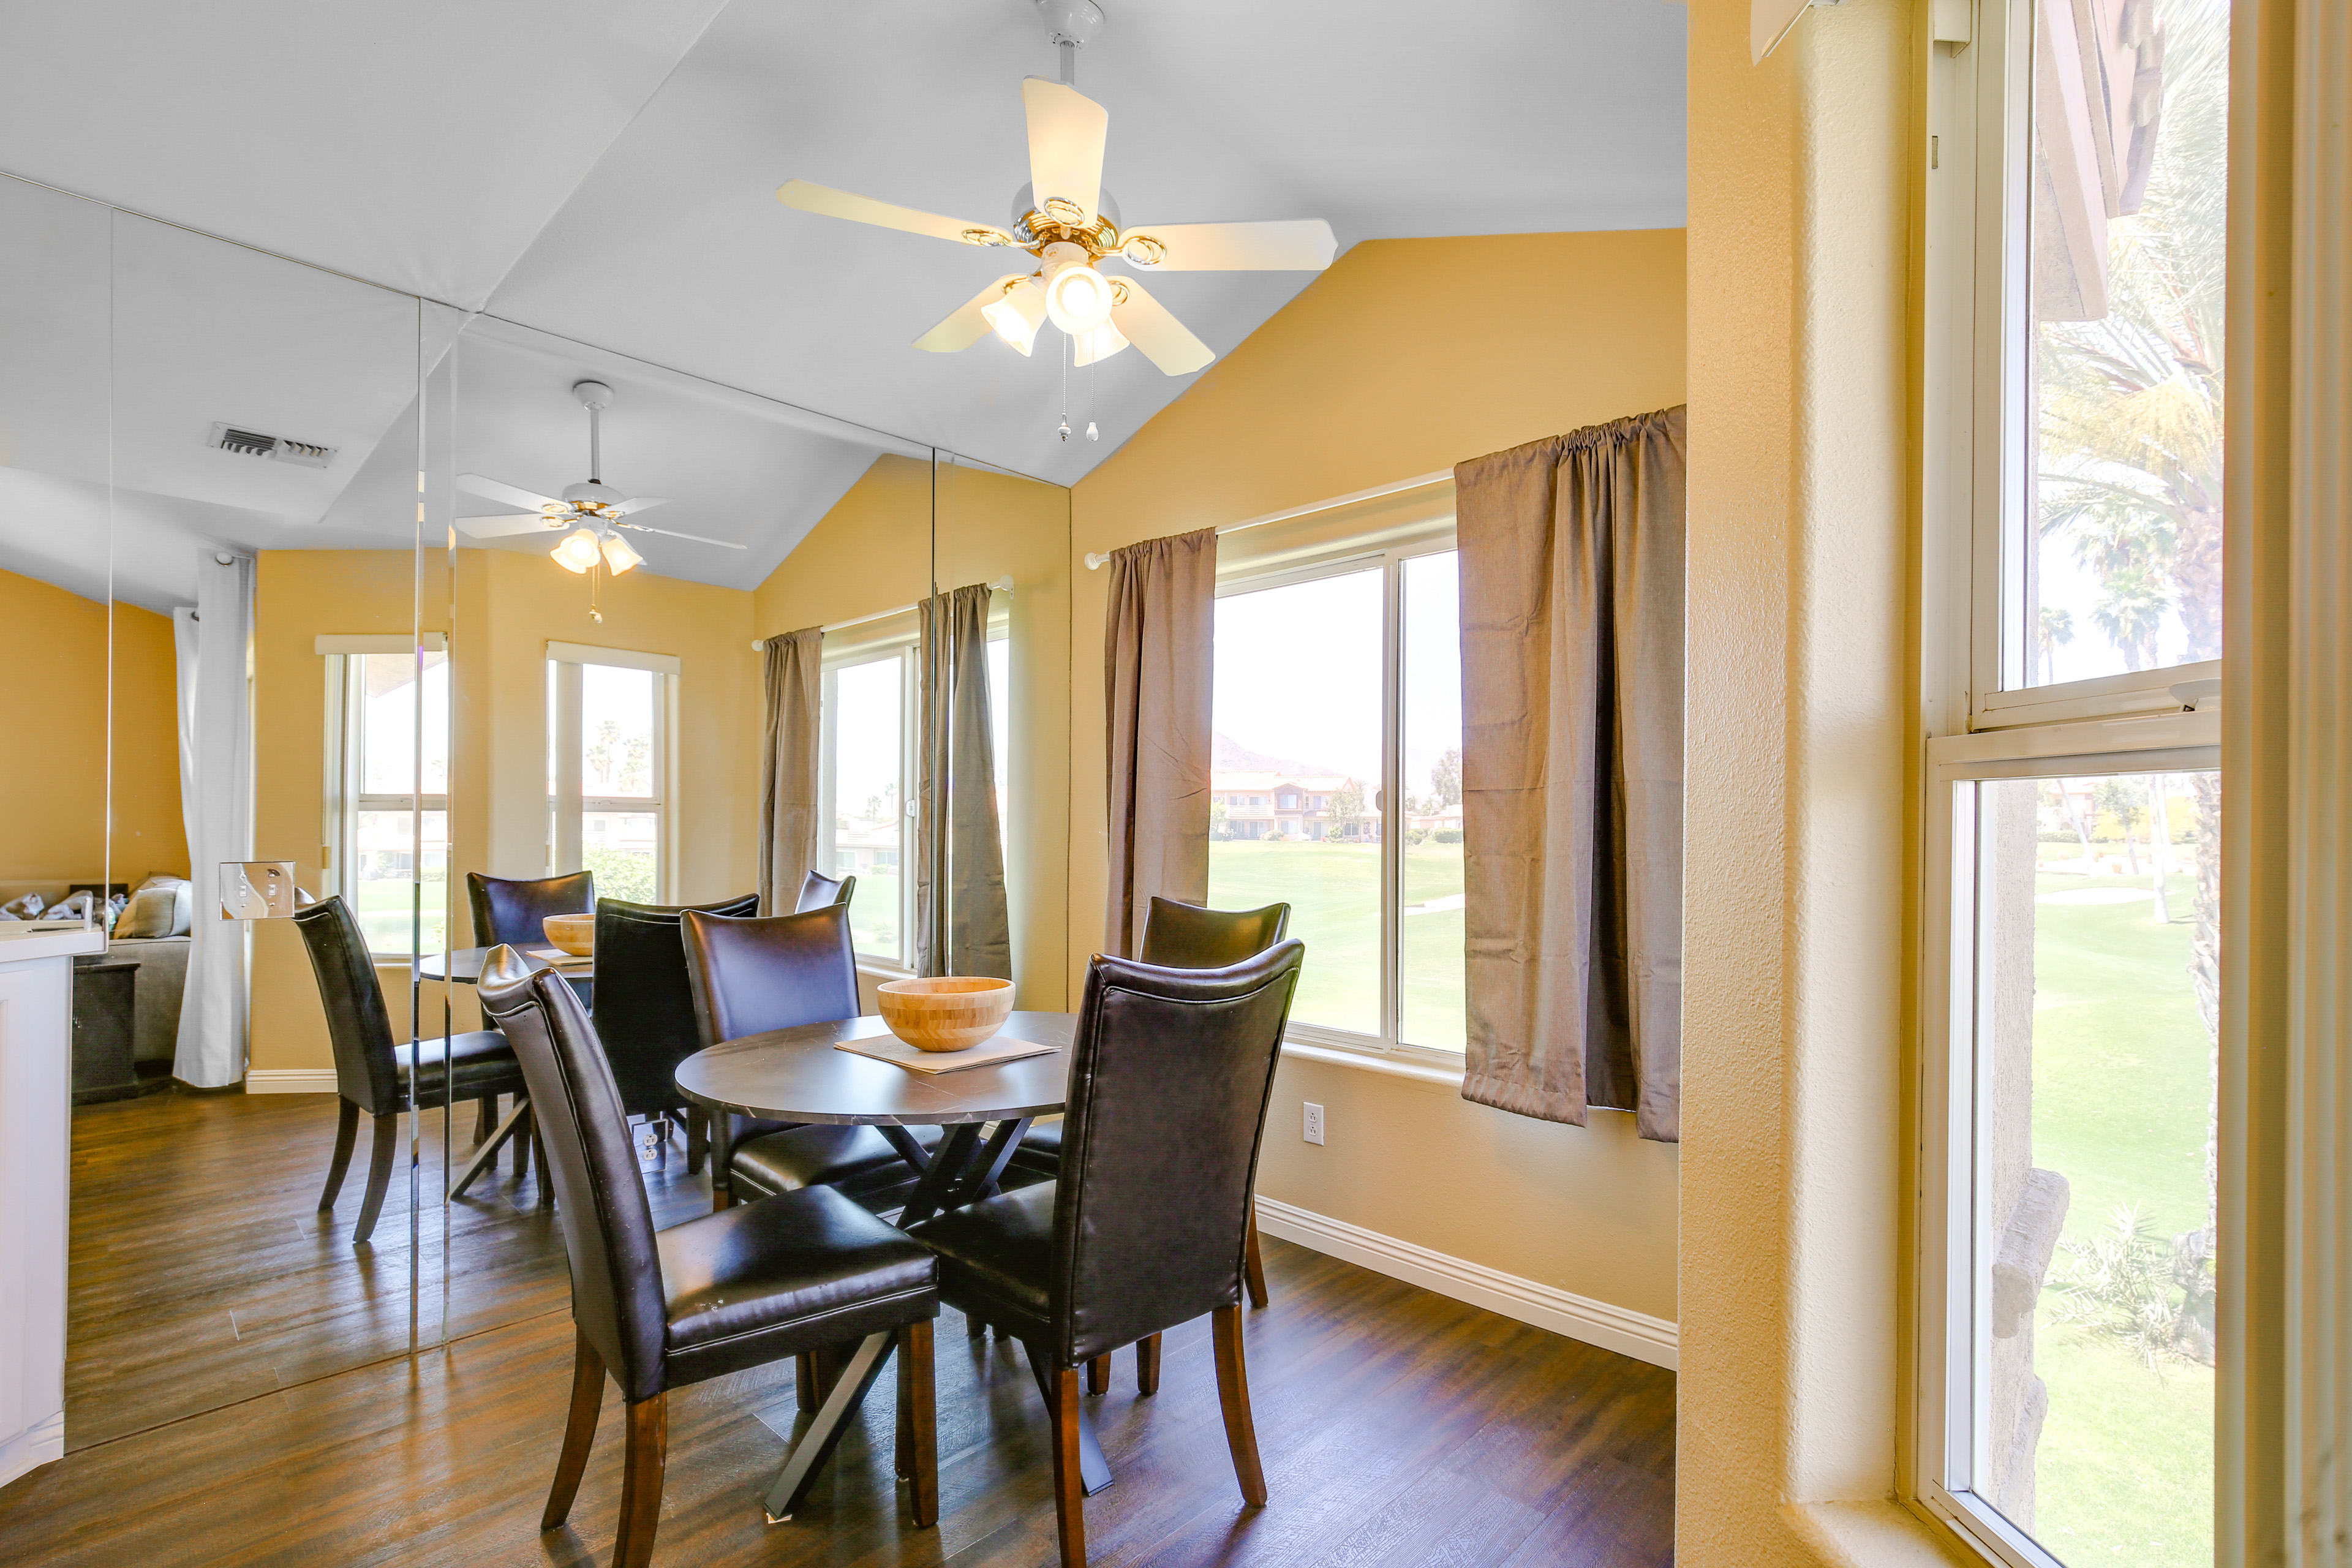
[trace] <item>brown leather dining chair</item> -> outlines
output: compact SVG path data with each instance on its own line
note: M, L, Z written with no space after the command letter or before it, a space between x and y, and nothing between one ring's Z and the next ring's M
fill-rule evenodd
M1266 1500L1246 1387L1240 1308L1247 1212L1282 1035L1304 947L1293 940L1228 967L1188 972L1097 955L1090 965L1071 1051L1062 1173L1055 1181L990 1197L913 1225L908 1232L939 1256L942 1299L1023 1343L1050 1415L1061 1560L1066 1568L1086 1563L1078 1368L1130 1342L1156 1352L1162 1331L1212 1313L1217 1377L1229 1448L1244 1500L1255 1508Z
M704 1047L769 1031L857 1016L861 1009L846 905L836 903L786 916L735 920L691 910L681 916L688 970ZM740 1196L758 1196L821 1184L836 1186L877 1214L901 1204L919 1176L883 1133L868 1126L794 1125L721 1113L713 1119L711 1163L714 1206L722 1209ZM906 1130L928 1148L940 1140L938 1127Z
M703 1047L682 940L681 916L685 910L737 918L755 913L759 897L754 893L712 903L684 906L641 904L608 898L596 900L592 1018L606 1051L628 1116L664 1118L682 1123L688 1134L688 1173L700 1170L708 1120L698 1108L690 1108L674 1081L677 1064Z
M424 1042L413 1105L409 1089L411 1047L396 1044L381 987L361 926L342 898L335 896L299 909L293 914L317 979L335 1060L340 1116L336 1144L319 1209L332 1209L347 1172L362 1113L373 1119L373 1137L368 1178L353 1237L354 1247L371 1239L390 1181L402 1111L441 1106L445 1063L457 1100L524 1092L524 1078L505 1037L494 1030L462 1033Z
M795 912L803 912L834 904L846 906L851 902L856 882L855 874L835 879L812 869L805 876L795 903Z
M767 1499L770 1520L780 1522L796 1510L894 1347L900 1365L899 1469L910 1484L910 1510L919 1528L937 1521L931 1327L940 1309L934 1261L919 1245L836 1192L818 1186L751 1203L656 1232L618 1088L595 1029L569 984L503 946L489 955L479 984L482 1005L511 1038L538 1110L570 1268L576 1335L574 1379L565 1434L541 1528L551 1531L566 1521L590 1454L606 1377L619 1384L627 1422L614 1568L641 1568L652 1559L666 1467L668 1392L846 1340L857 1347L814 1422L793 1446Z
M1246 910L1213 910L1153 896L1149 906L1140 960L1143 963L1179 969L1218 969L1251 957L1284 940L1290 907L1283 902ZM1025 1133L1015 1163L1047 1174L1059 1169L1064 1122L1061 1117L1039 1118ZM1269 1300L1254 1212L1248 1227L1245 1278L1251 1305L1263 1310ZM1090 1392L1102 1393L1109 1371L1106 1363L1090 1370Z

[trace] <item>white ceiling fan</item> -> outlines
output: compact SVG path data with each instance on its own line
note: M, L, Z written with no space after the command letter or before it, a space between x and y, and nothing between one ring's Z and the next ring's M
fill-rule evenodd
M1075 53L1102 23L1103 14L1092 0L1036 0L1061 52L1062 81L1029 77L1023 82L1032 179L1014 197L1009 227L948 218L795 179L778 188L778 200L798 209L976 246L1024 249L1039 263L1034 271L1003 275L914 342L928 352L960 353L992 330L1024 355L1031 353L1039 325L1048 318L1073 339L1074 364L1083 367L1133 345L1169 376L1196 372L1215 357L1213 352L1130 277L1102 274L1097 264L1115 258L1139 271L1320 270L1331 264L1337 243L1324 220L1119 226L1117 208L1101 188L1108 113L1072 86Z
M742 544L652 527L632 520L631 514L666 503L665 498L632 498L601 481L601 415L614 400L610 385L583 379L570 389L589 413L589 479L565 487L560 498L548 497L473 473L457 475L456 485L476 495L530 510L525 512L457 518L457 528L475 539L488 539L538 532L563 532L550 554L560 564L574 574L586 574L602 562L614 574L623 574L644 561L619 531L627 530L741 551Z

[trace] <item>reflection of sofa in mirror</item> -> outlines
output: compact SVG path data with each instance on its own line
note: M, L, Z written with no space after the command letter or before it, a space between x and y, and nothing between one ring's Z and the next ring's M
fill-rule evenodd
M193 915L191 884L184 878L158 873L131 889L130 900L114 915L106 960L139 963L134 988L134 1055L137 1061L170 1061L173 1057L187 968ZM87 884L34 881L0 881L0 905L32 910L34 921L68 904L74 888ZM82 924L78 913L70 924Z

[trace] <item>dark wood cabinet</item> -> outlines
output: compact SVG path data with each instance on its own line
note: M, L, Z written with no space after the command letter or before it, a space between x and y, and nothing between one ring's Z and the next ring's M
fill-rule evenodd
M137 1096L142 1092L135 1068L135 982L139 963L101 957L93 962L76 962L73 973L72 1026L72 1100L78 1105Z

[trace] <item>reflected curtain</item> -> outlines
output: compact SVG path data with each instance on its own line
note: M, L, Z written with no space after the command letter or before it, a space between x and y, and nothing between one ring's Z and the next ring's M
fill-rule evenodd
M805 875L816 866L820 848L820 729L822 627L810 627L766 639L764 664L764 711L761 829L758 882L762 911L771 915L793 912Z
M1139 953L1152 896L1203 905L1207 899L1216 535L1213 529L1139 542L1111 552L1106 652L1108 858L1106 950L1120 957Z
M1474 459L1455 468L1461 597L1468 1042L1464 1098L1531 1117L1581 1125L1589 1105L1633 1110L1643 1138L1679 1138L1685 412L1677 406Z
M921 605L919 647L915 960L919 974L1012 977L1009 921L996 796L987 636L992 588L982 583L930 596Z
M198 556L197 605L174 610L179 753L184 825L189 848L194 915L173 1066L174 1077L197 1088L222 1088L240 1082L246 1070L247 1042L247 925L222 919L221 864L253 858L253 761L250 692L250 656L255 602L255 562L251 556L220 554L207 548Z

